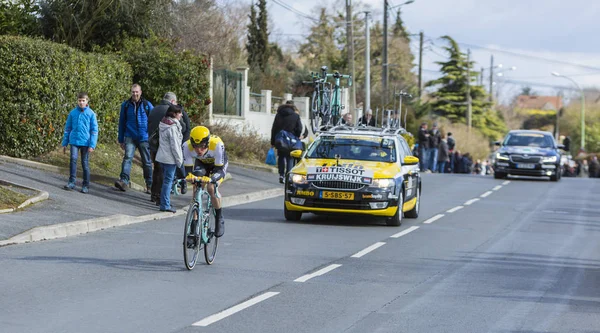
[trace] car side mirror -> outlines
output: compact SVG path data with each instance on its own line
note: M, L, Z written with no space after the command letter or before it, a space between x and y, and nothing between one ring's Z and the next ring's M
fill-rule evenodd
M419 158L412 156L406 156L403 161L403 164L406 165L415 165L419 163Z
M495 141L494 144L496 146L501 146L501 142L499 141Z
M290 152L290 156L296 158L296 159L300 159L302 157L303 151L301 150L294 150Z
M561 144L558 144L557 147L559 149L565 150L565 145Z

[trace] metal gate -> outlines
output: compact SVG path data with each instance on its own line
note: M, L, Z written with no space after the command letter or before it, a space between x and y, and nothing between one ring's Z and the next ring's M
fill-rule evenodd
M242 73L234 72L224 69L213 71L213 114L242 116Z

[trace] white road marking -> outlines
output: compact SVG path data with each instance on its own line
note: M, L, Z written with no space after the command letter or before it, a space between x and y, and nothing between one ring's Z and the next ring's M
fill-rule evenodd
M467 206L472 204L475 203L475 202L480 200L479 198L475 198L470 200L469 200L464 203L464 205L466 205Z
M294 282L305 282L312 278L326 274L326 273L335 269L341 266L343 266L339 264L332 264L322 269L317 271L310 274L308 274L294 280Z
M451 209L447 210L447 213L452 213L457 211L465 207L462 206L457 206Z
M279 292L267 292L263 294L239 304L230 308L210 316L203 319L191 325L194 326L201 326L205 327L211 324L221 320L236 313L265 300L279 294Z
M437 215L436 215L429 219L423 222L425 224L429 224L443 217L445 215L443 214L439 214Z
M413 226L405 230L395 234L389 237L394 238L398 238L407 234L420 228L417 226Z
M492 191L488 191L486 192L479 197L484 198L488 196L493 193Z
M359 258L380 247L386 244L385 242L378 242L366 248L351 256L351 257L355 258Z
M501 184L506 185L507 185L511 182L507 180L508 181L505 181Z
M497 185L499 186L496 186L492 189L495 191L496 191L502 188L502 185Z

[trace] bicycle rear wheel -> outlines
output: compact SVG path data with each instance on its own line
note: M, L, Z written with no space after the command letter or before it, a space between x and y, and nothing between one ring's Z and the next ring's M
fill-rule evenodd
M207 243L204 244L204 251L205 261L209 266L213 263L216 255L218 244L218 238L214 236L216 225L216 221L214 209L210 206L208 213L203 215L204 220L203 222L203 226L206 227L208 239Z
M319 102L319 92L316 90L314 90L312 95L311 106L310 115L309 115L312 132L315 133L319 128L320 116L320 112L321 106Z
M192 270L195 267L199 253L201 244L198 224L200 215L200 212L198 203L193 203L188 210L184 229L183 248L185 266L188 270Z

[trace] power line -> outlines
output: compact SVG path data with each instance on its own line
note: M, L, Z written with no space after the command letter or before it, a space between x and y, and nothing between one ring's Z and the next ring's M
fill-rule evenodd
M466 46L472 48L485 50L495 52L507 54L518 57L546 61L544 62L554 63L572 66L577 67L584 68L597 71L600 71L600 67L596 67L582 64L559 60L546 58L517 52L498 49L491 48L473 44L456 41L458 44Z
M306 19L307 19L311 20L315 22L319 22L320 21L296 9L285 3L280 0L273 0L273 2L290 11Z

